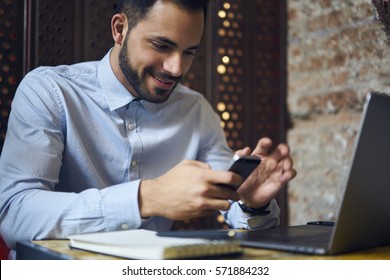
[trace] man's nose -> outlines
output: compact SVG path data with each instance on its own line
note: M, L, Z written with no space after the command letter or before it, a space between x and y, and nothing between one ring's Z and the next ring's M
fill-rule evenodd
M177 53L173 53L165 59L163 67L165 71L171 75L171 76L178 77L182 76L183 72L183 59L181 54Z

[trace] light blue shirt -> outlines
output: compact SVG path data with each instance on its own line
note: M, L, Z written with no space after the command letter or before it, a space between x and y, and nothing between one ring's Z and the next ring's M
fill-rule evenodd
M173 222L163 217L141 218L138 203L139 180L158 177L186 158L208 163L213 169L224 169L233 152L228 148L219 118L202 95L181 85L177 86L168 101L158 104L137 100L130 94L112 72L108 53L101 61L81 63L69 66L40 67L27 74L19 86L13 101L6 139L0 159L0 233L10 247L14 248L16 241L50 238L64 238L72 234L142 228L153 230L169 230ZM227 222L235 228L268 227L278 224L279 210L274 200L269 207L271 214L255 218L243 213L235 202L229 211L223 213Z

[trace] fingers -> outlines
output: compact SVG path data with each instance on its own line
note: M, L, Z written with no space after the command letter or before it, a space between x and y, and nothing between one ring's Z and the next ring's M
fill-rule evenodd
M273 144L270 138L264 137L259 140L253 152L253 154L258 155L261 157L267 157L271 156L275 158L277 160L287 156L289 156L290 150L288 146L284 144L279 144L271 154L269 150L271 149L271 148Z
M243 183L241 176L233 172L225 171L214 171L210 170L210 173L208 179L209 184L206 190L208 192L203 195L210 197L220 199L237 201L240 199L238 195L235 190Z
M261 157L263 156L267 156L270 148L272 147L272 143L271 139L267 138L261 138L258 142L256 147L255 148L253 152L253 154L258 155Z
M238 194L232 189L227 187L207 185L209 186L204 187L202 191L196 195L193 196L190 203L191 205L191 216L196 217L203 216L209 213L220 210L225 211L229 210L231 205L230 200L237 201L239 200Z
M196 208L200 210L206 211L211 209L217 211L219 210L226 211L230 208L230 201L238 201L240 198L238 193L233 189L240 186L242 182L241 176L232 172L226 171L218 171L209 169L211 170L204 170L202 173L202 181L204 182L203 186L198 189L199 191L195 197L197 197L198 201Z
M282 148L285 150L280 150L274 155L275 159L273 162L276 162L277 158L281 157L280 158L279 161L277 165L277 171L280 175L280 181L283 185L284 184L293 179L297 174L296 170L293 167L293 161L291 157L289 155L289 150L287 147L286 149ZM284 157L282 156L285 155Z
M209 165L198 161L187 160L181 163L187 167L191 167L192 173L192 178L198 180L198 189L192 198L192 199L196 200L194 208L201 212L213 210L228 210L230 206L229 200L238 201L240 198L234 189L242 184L242 177L232 172L212 170Z
M238 196L235 191L227 187L220 187L216 184L225 184L235 186L240 184L242 180L240 176L228 171L219 171L211 170L209 165L204 163L192 160L185 160L180 163L158 178L141 181L139 191L139 202L141 217L160 216L175 220L187 219L207 215L210 211L223 210L227 210L231 207L229 200L239 200Z
M229 200L238 201L240 198L236 191L230 187L228 186L211 186L209 191L208 196L213 198L225 200Z
M269 151L269 147L270 149L272 143L270 139L266 138L262 138L264 139L260 139L258 146L260 152L264 153L262 159L263 166L267 172L265 173L271 172L275 175L272 176L277 176L280 183L284 184L291 180L295 177L297 173L293 166L293 161L290 155L290 148L285 144L279 144L270 154L264 154Z
M289 157L290 154L290 150L288 146L284 144L279 144L275 149L269 156L273 158L278 161L284 158Z
M239 150L235 152L236 155L243 156L247 156L251 154L251 149L249 147L245 147L244 149Z
M286 184L287 183L292 180L292 179L296 177L297 173L295 169L292 169L288 171L283 173L280 178L280 181L282 185Z
M283 172L287 171L291 169L292 169L293 163L292 159L290 156L290 150L288 146L284 144L279 144L274 150L274 151L267 156L263 158L263 162L265 161L266 168L269 170L276 168L280 169Z
M282 170L285 171L291 170L293 167L293 162L291 158L292 157L287 157L283 160L282 165Z
M219 199L232 200L236 201L240 199L234 189L239 187L242 183L242 178L237 174L233 172L225 171L212 170L209 165L201 162L188 160L183 162L183 164L188 166L200 168L202 169L199 174L199 179L204 188L200 188L199 194L204 197L207 197ZM193 169L193 174L197 173Z
M205 176L207 176L207 181L212 184L217 185L226 185L235 188L239 187L242 183L242 177L236 173L229 171L210 170L210 172L208 173L204 173Z
M286 182L292 179L296 176L296 170L293 169L293 161L290 155L290 150L288 146L283 144L280 144L275 150L271 157L273 157L275 161L278 161L279 163L281 174L281 180L282 182Z
M194 209L198 209L201 212L213 210L211 211L218 211L220 210L225 211L229 210L229 209L231 205L230 201L227 199L206 198L205 198L204 199L203 198L197 206L195 202L195 206ZM239 200L234 200L237 201Z

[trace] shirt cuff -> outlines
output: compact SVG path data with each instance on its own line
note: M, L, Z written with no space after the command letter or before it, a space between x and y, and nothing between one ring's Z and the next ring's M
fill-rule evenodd
M133 229L138 229L141 225L141 218L139 209L138 198L138 192L139 188L140 180L130 182L121 184L109 187L103 190L103 203L104 211L106 219L106 226L109 231Z
M250 230L264 228L270 228L279 225L280 220L279 215L280 217L280 210L275 200L272 200L269 205L265 210L270 211L269 215L255 215L248 213L244 213L239 206L237 202L233 202L229 211L223 213L227 223L234 228L243 229L248 229Z

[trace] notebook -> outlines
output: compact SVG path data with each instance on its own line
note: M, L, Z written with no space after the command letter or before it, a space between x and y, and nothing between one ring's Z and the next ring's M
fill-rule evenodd
M273 249L312 254L337 254L366 249L390 244L390 134L390 96L374 93L367 95L362 115L359 132L356 138L353 154L345 184L343 198L339 207L335 224L323 222L313 222L306 225L294 226L244 232L238 232L236 238L245 246Z
M309 254L331 255L366 249L390 244L390 100L390 96L373 93L367 95L363 111L359 132L356 138L348 176L346 177L343 198L339 207L336 222L311 222L305 225L278 227L270 229L262 229L250 231L237 231L234 238L240 242L242 246L281 250L285 251ZM162 233L159 234L187 237L206 236L211 239L225 233L209 231L187 232Z
M152 260L171 259L191 259L240 254L242 249L237 241L229 240L210 240L202 238L188 238L162 237L157 235L156 232L142 229L129 230L109 232L74 235L69 236L70 247L120 257L132 259Z

